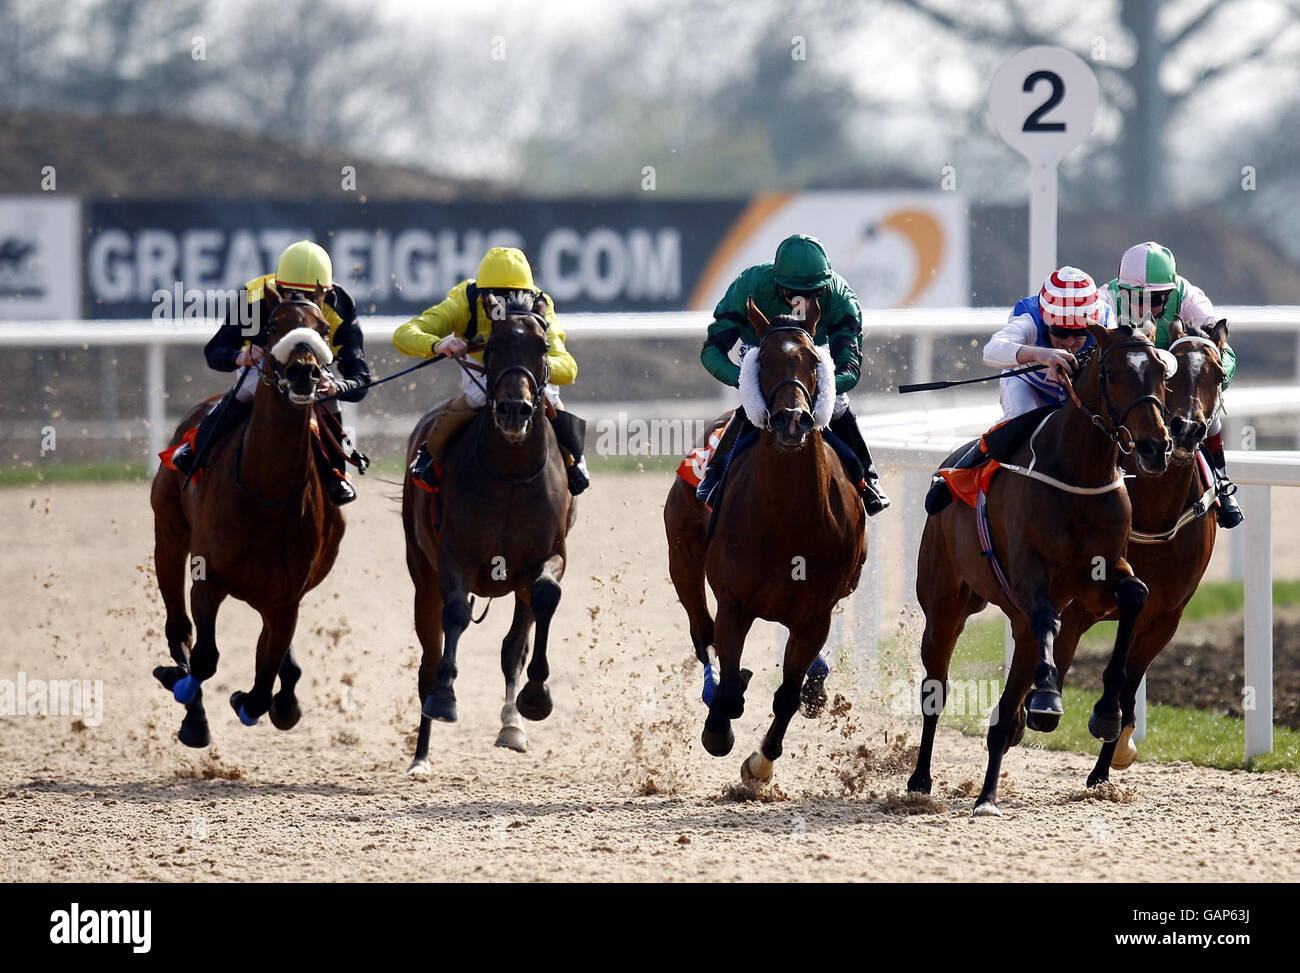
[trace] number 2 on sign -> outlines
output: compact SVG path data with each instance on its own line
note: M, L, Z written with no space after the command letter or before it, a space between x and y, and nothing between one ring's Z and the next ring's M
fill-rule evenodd
M1066 126L1064 122L1044 122L1039 119L1058 105L1064 97L1064 84L1060 76L1053 71L1041 70L1032 73L1025 79L1022 89L1025 93L1032 92L1040 81L1048 81L1052 90L1048 98L1027 117L1022 127L1023 132L1054 132L1065 131Z

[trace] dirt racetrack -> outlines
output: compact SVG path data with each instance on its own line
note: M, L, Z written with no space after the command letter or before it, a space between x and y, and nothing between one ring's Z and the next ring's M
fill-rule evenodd
M498 648L510 611L500 603L461 646L458 724L433 726L431 777L406 778L418 712L415 688L417 653L394 487L365 478L334 574L305 601L295 648L302 667L303 722L289 732L240 725L225 698L251 685L256 618L244 605L227 601L218 629L222 660L207 697L214 744L209 752L186 751L174 738L182 711L149 675L167 657L152 570L150 509L144 485L14 487L0 491L6 546L0 567L3 601L0 679L103 679L103 722L40 716L0 716L0 880L390 880L1300 880L1300 774L1231 772L1139 762L1102 795L1084 791L1090 757L1018 748L1007 756L1000 820L969 817L984 765L982 741L940 729L933 799L911 800L903 792L920 720L890 717L878 699L838 672L829 683L847 702L815 723L796 716L772 788L756 798L738 791L738 767L765 730L777 672L770 634L753 634L746 662L756 671L732 755L716 761L698 743L705 712L682 613L668 581L660 508L668 484L664 475L603 475L581 503L551 653L555 712L546 723L528 725L529 752L522 755L493 747L502 695ZM870 554L896 569L897 509ZM1274 551L1279 576L1296 565L1293 549Z

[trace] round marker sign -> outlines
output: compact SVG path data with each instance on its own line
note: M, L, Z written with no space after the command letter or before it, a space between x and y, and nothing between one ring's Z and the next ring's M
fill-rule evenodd
M1099 101L1098 82L1089 65L1073 52L1055 46L1036 46L1017 52L999 66L992 79L989 96L989 118L1006 142L1032 162L1054 164L1088 137L1091 131Z

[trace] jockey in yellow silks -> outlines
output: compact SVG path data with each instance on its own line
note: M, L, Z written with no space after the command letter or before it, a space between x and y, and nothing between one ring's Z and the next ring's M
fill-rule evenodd
M450 358L467 357L482 364L482 347L472 350L471 345L490 337L490 318L482 299L487 296L525 290L543 297L550 379L544 388L545 399L556 409L552 424L558 444L569 456L568 476L570 489L575 496L587 488L590 482L584 458L585 421L564 410L557 387L575 382L579 370L576 361L565 346L565 335L559 324L552 299L536 286L526 256L516 248L495 247L489 250L480 264L475 279L462 281L449 291L446 298L396 329L392 343L402 353L413 357L430 358L440 354ZM432 461L441 461L451 440L486 404L486 392L480 383L462 368L460 393L437 410L413 467L415 475L429 482Z

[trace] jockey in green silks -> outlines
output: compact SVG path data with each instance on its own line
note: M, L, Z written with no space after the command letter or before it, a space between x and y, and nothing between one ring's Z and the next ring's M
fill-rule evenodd
M701 361L710 374L728 386L739 387L741 367L730 355L737 344L753 349L760 341L748 319L747 303L750 298L768 319L792 314L796 304L817 299L821 312L813 342L828 348L834 368L836 399L829 430L836 438L828 440L844 462L846 471L859 489L868 515L875 515L889 506L867 447L849 405L847 393L858 384L862 360L862 312L855 294L844 278L834 272L823 244L814 238L797 233L780 242L773 262L760 263L741 272L718 303L701 352ZM696 495L708 504L730 451L744 429L752 429L743 409L737 409L711 459Z
M1175 258L1170 249L1152 241L1130 247L1122 256L1117 277L1101 290L1101 296L1109 305L1118 324L1137 324L1149 316L1156 323L1154 344L1167 351L1171 343L1171 328L1176 319L1181 319L1189 333L1207 336L1217 322L1214 307L1202 289L1177 274ZM1245 518L1235 496L1237 488L1227 475L1220 417L1214 416L1202 449L1214 471L1218 498L1217 524L1225 528L1236 527ZM1235 372L1236 356L1230 346L1225 345L1221 354L1225 375L1221 388L1226 390Z

